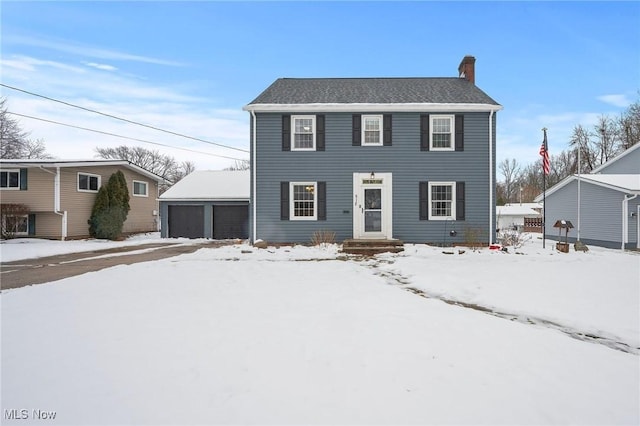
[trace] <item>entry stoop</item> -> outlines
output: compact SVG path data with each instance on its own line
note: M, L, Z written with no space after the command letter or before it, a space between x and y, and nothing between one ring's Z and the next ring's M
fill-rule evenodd
M357 254L369 256L376 254L389 252L392 253L396 253L404 251L403 242L396 239L348 239L343 241L342 252L350 254Z

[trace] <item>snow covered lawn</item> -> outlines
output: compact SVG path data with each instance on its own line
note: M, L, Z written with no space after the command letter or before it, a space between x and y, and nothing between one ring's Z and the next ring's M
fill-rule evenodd
M25 424L23 420L7 420L7 410L26 411L31 422L38 410L55 411L56 418L46 424L636 424L640 423L640 361L638 351L640 256L593 248L589 253L559 254L533 240L520 255L486 251L447 255L432 247L407 245L405 254L378 256L376 260L340 260L335 246L324 249L300 247L260 250L241 245L202 250L175 258L107 269L51 283L2 292L2 424ZM443 303L438 297L481 305L505 313L553 321L563 326L618 339L631 347L630 353L575 339L555 328L504 319L473 309ZM424 291L426 298L411 293L408 288Z

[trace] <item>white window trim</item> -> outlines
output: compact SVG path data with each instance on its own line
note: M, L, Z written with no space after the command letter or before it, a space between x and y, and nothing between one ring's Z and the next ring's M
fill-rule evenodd
M376 115L362 115L361 120L361 146L383 146L383 115L379 115L375 114ZM367 143L365 136L365 118L377 118L379 122L379 143Z
M83 172L78 172L77 175L77 191L80 192L97 193L99 190L101 186L101 175L94 174ZM97 190L85 189L81 189L79 185L80 183L80 175L85 175L91 177L97 177Z
M444 181L440 182L436 181L437 182L428 182L428 212L429 220L456 220L456 181ZM451 186L452 190L451 194L452 198L451 203L451 216L434 216L432 206L432 186Z
M149 186L148 182L145 181L133 180L132 185L132 195L138 197L148 197L149 190ZM140 184L144 184L145 188L145 193L143 194L136 194L135 191L135 187L136 183Z
M429 118L430 121L429 126L429 147L430 151L455 151L455 115L435 115L431 114ZM451 134L450 141L450 147L445 148L441 147L433 147L434 121L436 119L442 119L444 118L448 118L451 124L450 127Z
M1 170L2 172L6 172L7 174L7 185L9 182L9 173L17 173L18 175L17 186L15 187L8 186L4 187L0 187L1 190L20 190L20 170L18 169L7 169L5 170Z
M291 115L291 126L290 124L291 131L291 151L316 151L316 115ZM297 148L295 145L295 119L312 119L312 148Z
M317 200L318 190L317 186L317 182L290 182L289 192L289 196L290 210L289 219L295 221L312 221L317 220L318 207ZM294 186L314 186L314 216L295 216L295 211L294 204L295 206L294 193Z
M29 231L29 216L30 215L27 214L23 215L13 215L3 216L3 228L7 229L6 228L6 218L11 217L21 217L26 219L27 229L25 232L12 232L13 235L21 236L25 236L28 235Z

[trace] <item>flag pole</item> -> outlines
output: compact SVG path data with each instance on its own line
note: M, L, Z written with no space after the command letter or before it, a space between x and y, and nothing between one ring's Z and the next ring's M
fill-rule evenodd
M542 159L543 165L542 169L543 173L543 219L542 223L543 243L543 249L545 249L546 233L546 173L547 171L545 162L548 155L547 136L546 131L547 133L547 128L545 127L542 129L544 134L543 143L544 154Z

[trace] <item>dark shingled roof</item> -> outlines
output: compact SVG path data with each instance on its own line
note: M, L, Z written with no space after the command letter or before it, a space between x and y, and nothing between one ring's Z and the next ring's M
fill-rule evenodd
M327 103L331 104L350 103L383 104L406 103L436 103L453 104L458 103L499 105L498 103L473 84L464 78L447 78L281 78L277 80L258 96L250 105L259 104L308 104Z

